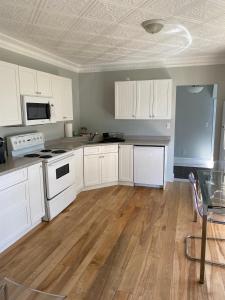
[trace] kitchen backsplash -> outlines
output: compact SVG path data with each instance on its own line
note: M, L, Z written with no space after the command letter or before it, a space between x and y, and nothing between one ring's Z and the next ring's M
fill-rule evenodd
M32 126L26 126L4 127L0 127L0 136L3 137L11 135L14 135L22 133L36 132L38 131L43 132L46 139L46 140L50 140L64 137L64 124L63 122L59 122L57 123L44 125Z

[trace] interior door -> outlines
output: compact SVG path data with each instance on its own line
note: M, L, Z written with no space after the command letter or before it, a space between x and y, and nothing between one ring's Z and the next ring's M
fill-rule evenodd
M154 119L170 119L171 117L171 112L172 92L172 80L168 79L170 80L154 80L153 84L154 86L153 106L153 111L152 115Z
M105 183L118 181L118 153L109 153L107 154L103 154L101 157L101 183Z
M137 95L136 114L136 119L148 119L152 118L152 113L153 93L153 81L149 80L144 80L146 81L137 81Z
M118 119L133 119L135 118L136 104L136 81L126 81L124 82L116 82L115 85L115 118Z
M0 88L0 126L17 125L22 123L21 112L19 89L18 70L18 66L13 64L9 64L1 61L0 66L0 83L1 81Z

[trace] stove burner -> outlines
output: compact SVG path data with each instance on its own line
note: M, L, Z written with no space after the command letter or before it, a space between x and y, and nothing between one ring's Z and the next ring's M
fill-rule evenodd
M30 158L35 157L40 157L40 155L35 153L31 153L33 154L27 154L23 156L26 157L32 157Z
M66 151L64 150L59 150L61 149L52 151L53 154L59 154L66 153Z
M39 152L41 152L45 153L52 152L52 150L50 149L44 149Z
M39 157L41 158L48 159L48 158L52 158L52 155L43 155Z

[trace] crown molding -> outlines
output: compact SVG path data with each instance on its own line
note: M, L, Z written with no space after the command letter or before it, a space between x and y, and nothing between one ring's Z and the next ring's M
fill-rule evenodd
M188 57L171 58L158 61L129 61L129 60L119 63L89 64L91 65L80 65L68 60L36 47L24 42L18 40L7 35L0 33L0 48L6 49L10 51L14 52L57 66L64 69L78 73L85 73L100 72L109 71L132 70L144 69L167 68L183 67L194 66L201 66L212 65L225 64L225 57L208 56Z
M156 61L155 62L145 61L129 62L129 61L118 64L119 63L101 64L82 66L79 69L79 73L84 73L99 72L110 71L129 70L146 69L165 68L169 68L195 66L203 66L212 65L225 64L225 57L205 56L198 56L200 57L182 58L171 58L166 60Z
M74 72L79 72L80 65L74 63L70 61L46 51L34 46L31 46L30 44L23 42L4 34L0 33L0 47L20 54L51 64Z

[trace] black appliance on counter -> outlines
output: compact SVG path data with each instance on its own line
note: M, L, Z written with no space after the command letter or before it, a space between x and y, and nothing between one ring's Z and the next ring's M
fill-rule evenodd
M114 143L123 142L125 141L124 135L123 133L113 132L105 132L107 133L103 133L103 141L101 142L106 143L111 143L116 142Z
M1 136L0 138L0 164L2 164L6 162L6 153L5 142L3 138Z

